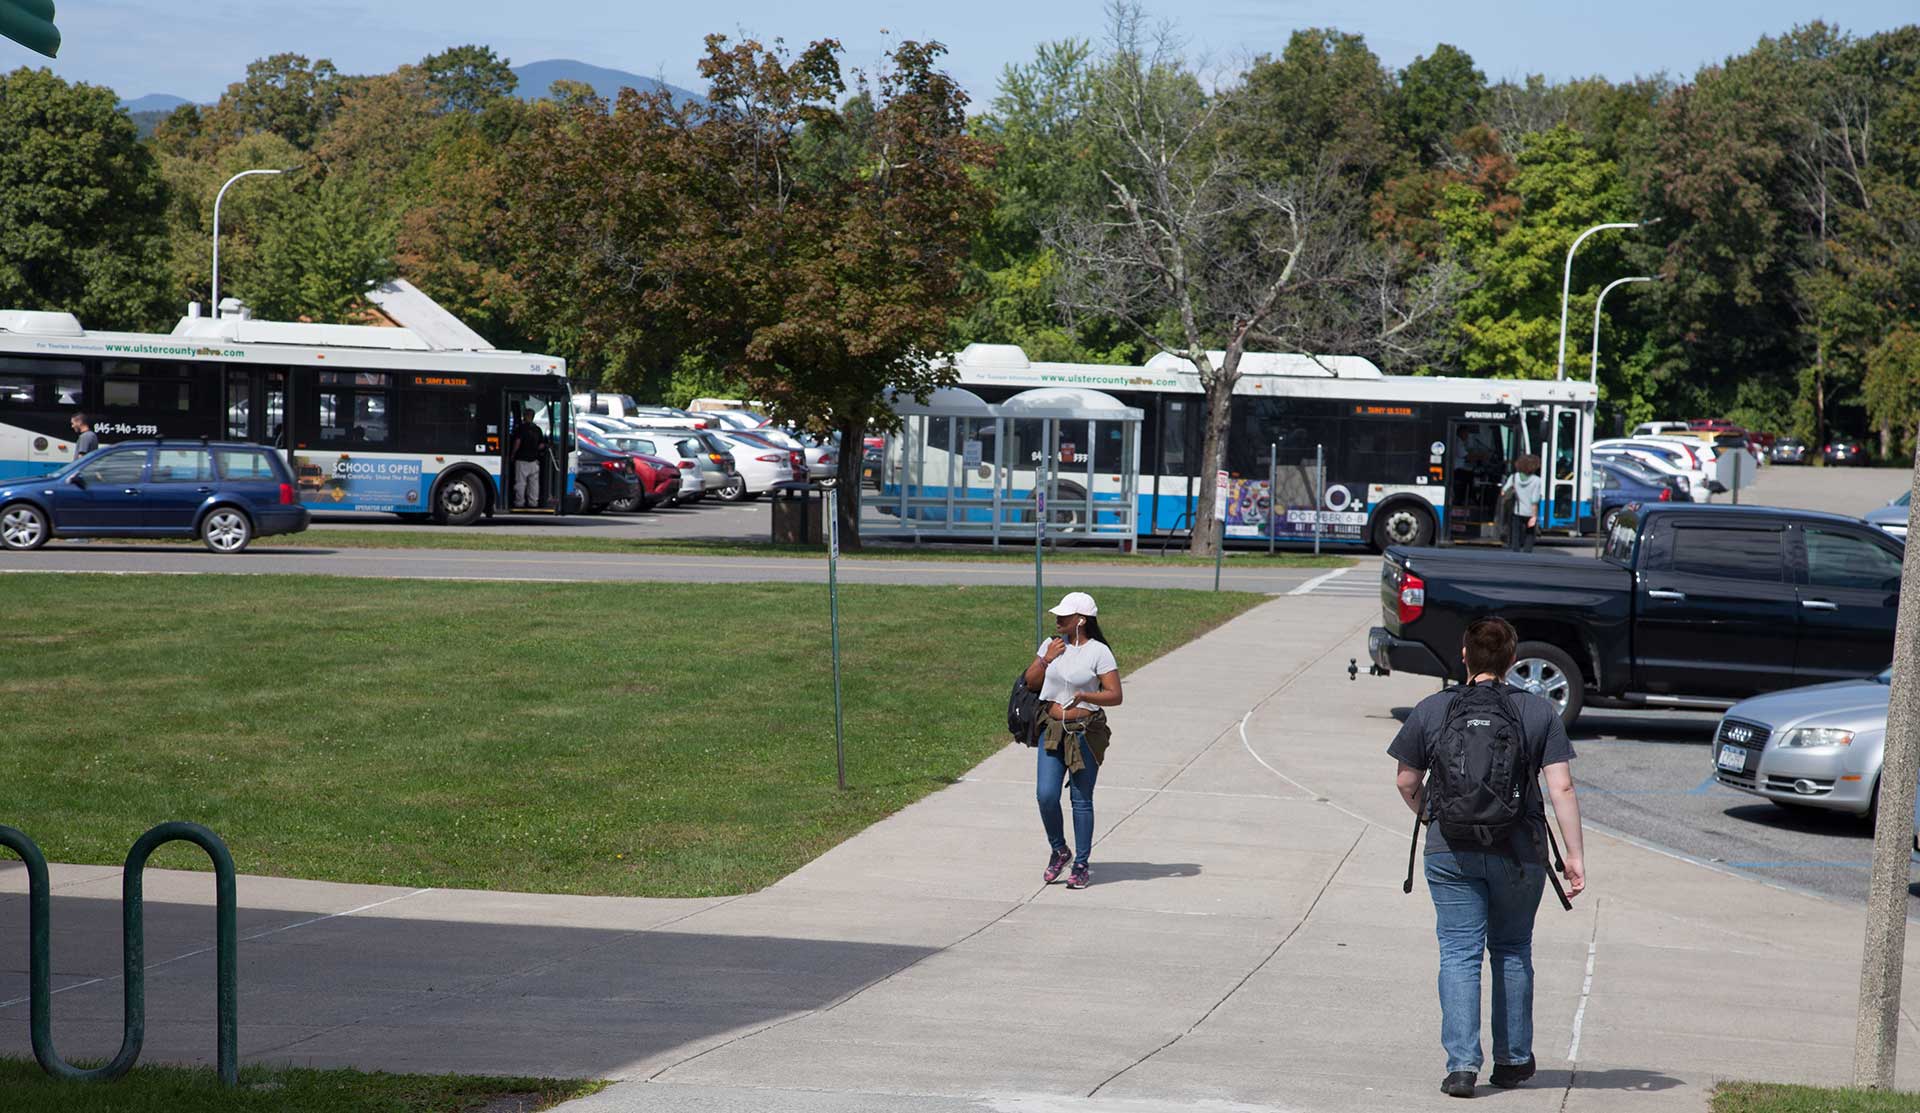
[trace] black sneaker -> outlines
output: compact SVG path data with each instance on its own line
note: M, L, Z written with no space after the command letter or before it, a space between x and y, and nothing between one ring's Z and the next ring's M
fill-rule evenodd
M1469 1071L1455 1071L1446 1076L1441 1085L1441 1092L1449 1096L1461 1098L1473 1098L1477 1074Z
M1502 1089L1511 1089L1532 1078L1536 1072L1536 1060L1531 1056L1524 1064L1512 1065L1495 1064L1490 1077L1491 1084Z

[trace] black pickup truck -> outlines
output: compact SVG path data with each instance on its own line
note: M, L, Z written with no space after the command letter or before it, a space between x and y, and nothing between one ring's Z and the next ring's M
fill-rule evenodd
M1448 548L1389 548L1382 565L1383 625L1370 630L1369 652L1376 674L1397 670L1463 681L1460 646L1465 627L1478 616L1499 615L1515 625L1521 642L1509 681L1552 699L1569 725L1585 706L1722 709L1741 699L1771 690L1876 674L1891 661L1903 544L1857 519L1822 513L1754 507L1662 504L1621 512L1607 537L1602 559L1558 551L1527 554Z

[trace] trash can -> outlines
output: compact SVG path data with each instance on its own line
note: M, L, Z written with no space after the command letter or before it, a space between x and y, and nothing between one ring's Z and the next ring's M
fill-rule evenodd
M821 488L814 484L787 482L773 485L770 492L772 529L772 539L774 543L820 545L825 543L824 499Z

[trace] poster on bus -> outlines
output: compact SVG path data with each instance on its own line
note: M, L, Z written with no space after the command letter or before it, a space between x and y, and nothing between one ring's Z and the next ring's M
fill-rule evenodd
M1331 481L1315 496L1313 467L1307 466L1279 468L1277 489L1265 479L1229 479L1226 494L1226 534L1233 538L1265 538L1271 534L1279 538L1310 539L1317 533L1324 540L1362 541L1368 520L1364 486Z
M421 462L417 459L385 459L353 455L349 453L305 452L293 457L297 489L301 502L316 510L328 509L406 512L424 509Z

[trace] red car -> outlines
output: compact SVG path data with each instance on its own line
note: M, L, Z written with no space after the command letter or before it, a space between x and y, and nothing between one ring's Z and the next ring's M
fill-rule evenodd
M617 511L645 511L663 503L672 503L677 497L683 480L678 465L656 456L634 452L622 452L609 446L603 439L582 428L578 434L581 441L600 451L630 457L641 491L632 505L623 505L624 499L609 504L609 509Z

